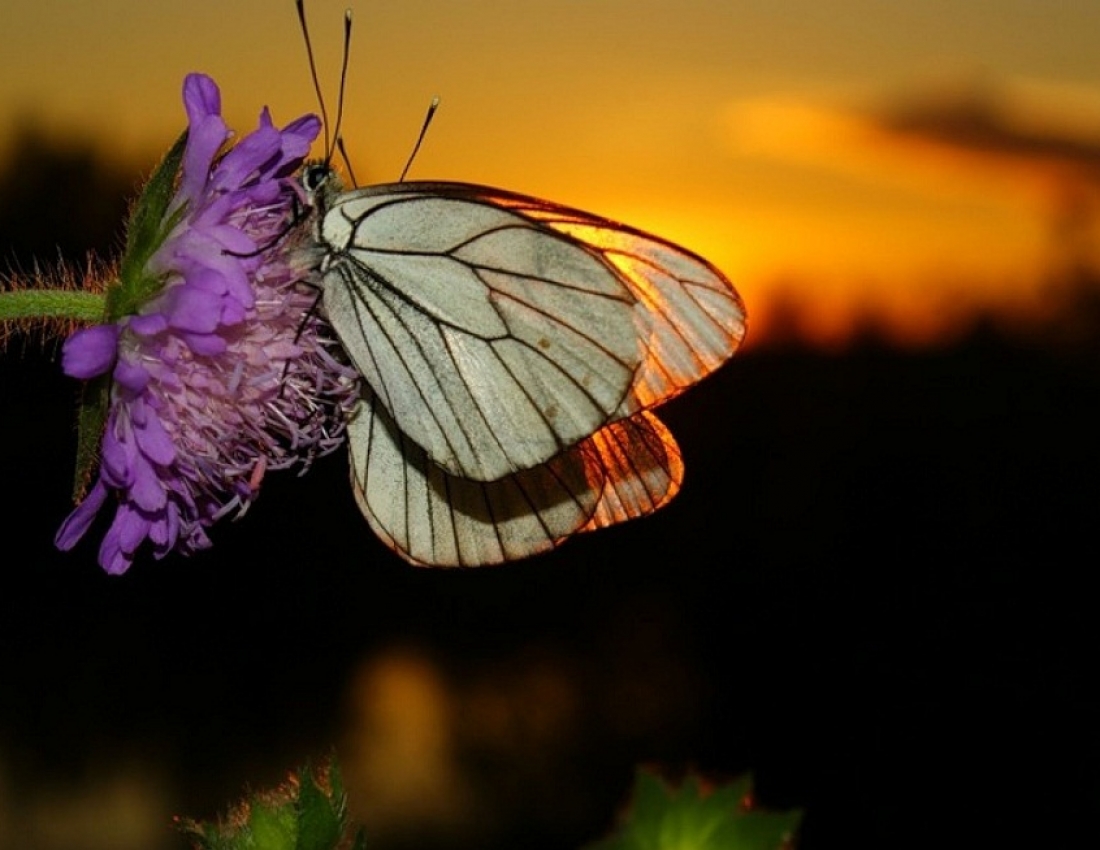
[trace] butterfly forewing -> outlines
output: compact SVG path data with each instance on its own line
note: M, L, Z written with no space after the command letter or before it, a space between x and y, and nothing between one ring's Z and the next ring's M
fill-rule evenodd
M634 300L634 331L644 351L629 394L615 416L620 417L667 401L723 364L739 346L745 334L745 307L732 283L707 260L673 243L622 224L572 208L497 189L464 183L412 182L380 187L387 195L408 194L476 201L497 211L505 211L560 234L605 260Z
M325 214L320 231L328 250L324 276L325 311L351 358L402 430L452 475L489 481L543 463L595 431L625 406L647 351L638 329L636 298L620 271L577 241L512 212L471 197L408 192L403 183L395 187L373 187L342 194Z
M568 235L605 257L616 269L636 299L637 327L648 353L621 415L665 402L717 368L734 353L745 335L745 307L731 282L708 261L665 240L597 216L510 193L488 190L496 202Z

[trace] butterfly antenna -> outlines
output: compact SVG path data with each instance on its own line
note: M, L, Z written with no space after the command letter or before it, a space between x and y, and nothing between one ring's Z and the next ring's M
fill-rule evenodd
M296 6L302 32L304 38L311 75L321 112L322 120L325 131L325 140L326 162L330 154L330 128L327 111L321 88L304 9L304 0L296 0Z
M334 143L339 146L341 124L344 112L345 90L350 52L350 44L352 24L352 12L350 8L345 10L343 54L338 97L336 120L333 131ZM335 150L328 148L326 134L326 162L331 160Z
M440 104L440 98L436 95L431 101L414 147L397 182L403 182L421 146L427 131Z
M353 188L358 188L358 183L355 177L351 163L344 142L342 135L336 138L336 144L350 179Z

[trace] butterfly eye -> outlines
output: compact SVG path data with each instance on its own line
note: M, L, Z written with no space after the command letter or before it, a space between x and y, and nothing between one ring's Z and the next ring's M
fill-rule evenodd
M331 168L327 164L321 163L317 163L305 167L302 176L302 184L308 192L313 193L319 190L328 180L331 174Z

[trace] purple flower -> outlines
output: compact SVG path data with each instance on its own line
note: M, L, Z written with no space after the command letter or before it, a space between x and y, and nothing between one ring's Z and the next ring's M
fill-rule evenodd
M99 562L109 574L125 572L146 540L157 558L174 549L188 553L211 546L205 529L224 514L244 511L257 494L264 472L307 464L342 443L344 421L357 396L356 374L330 355L336 344L326 324L311 309L317 294L301 284L311 271L301 245L304 228L289 229L302 197L294 176L321 126L316 116L306 116L278 130L264 109L257 129L218 158L230 135L220 113L220 92L210 78L193 73L184 80L184 99L189 129L177 186L164 215L165 234L141 269L154 292L131 316L74 333L63 348L63 368L70 376L87 379L110 372L110 398L97 481L57 533L56 545L67 551L83 537L98 512L110 502L116 510L99 552Z

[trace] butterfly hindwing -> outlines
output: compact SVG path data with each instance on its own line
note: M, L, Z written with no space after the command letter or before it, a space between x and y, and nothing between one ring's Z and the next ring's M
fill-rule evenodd
M575 533L598 529L656 511L678 491L683 469L678 450L667 430L648 411L611 424L547 462L489 483L453 476L431 461L425 451L400 431L378 398L368 389L348 427L352 486L358 505L375 532L396 552L414 564L436 566L476 566L520 559L552 549Z

